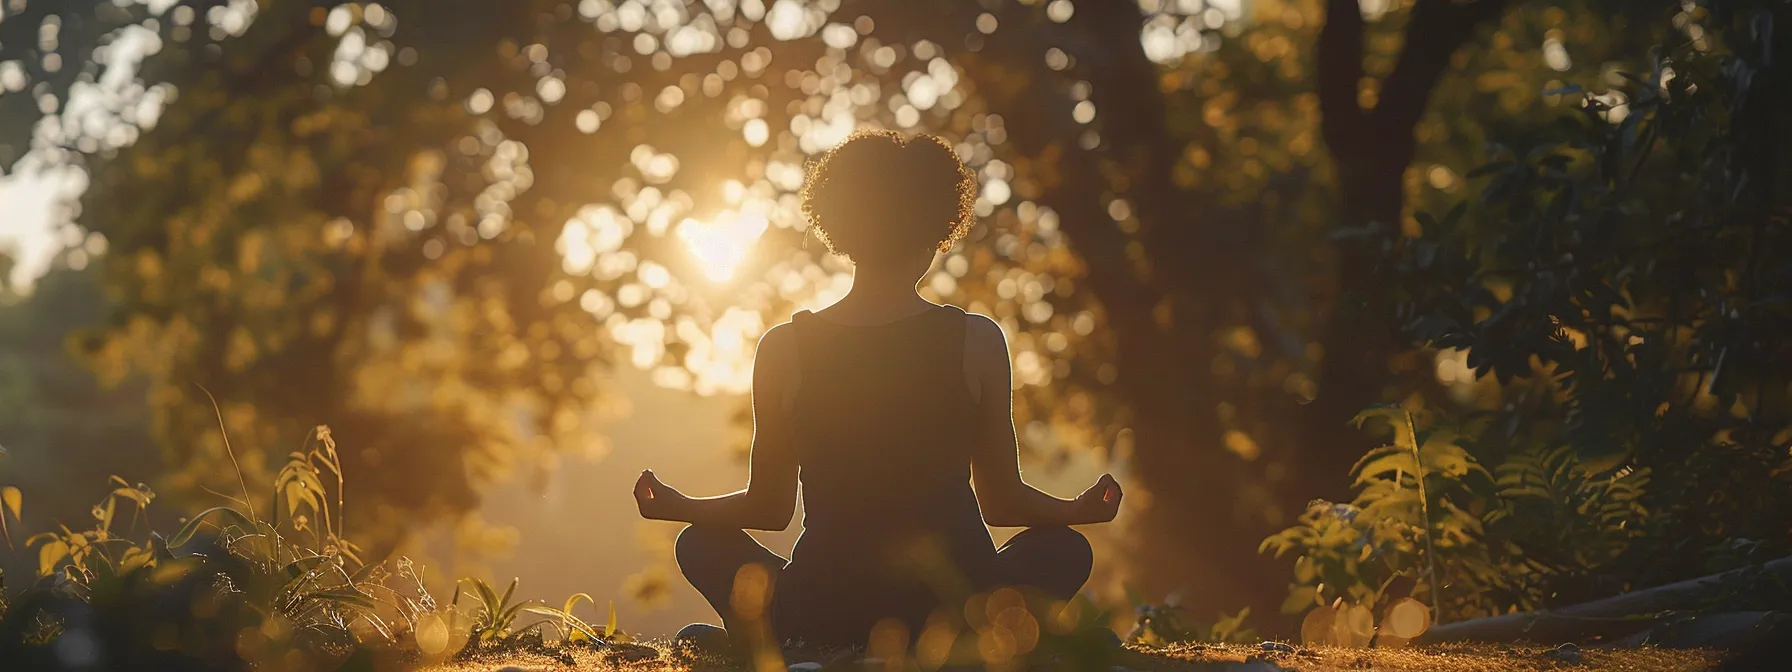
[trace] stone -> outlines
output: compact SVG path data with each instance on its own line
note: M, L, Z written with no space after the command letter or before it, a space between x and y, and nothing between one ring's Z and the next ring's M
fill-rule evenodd
M1282 642L1270 641L1265 641L1260 644L1260 648L1265 651L1280 653L1296 653L1296 648L1290 644Z
M1566 643L1544 653L1544 656L1561 663L1573 665L1581 664L1584 660L1584 655L1578 646L1572 643Z

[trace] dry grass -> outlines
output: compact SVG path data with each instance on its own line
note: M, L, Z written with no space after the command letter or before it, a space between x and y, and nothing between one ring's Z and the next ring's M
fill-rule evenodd
M1719 652L1705 650L1631 649L1580 649L1581 663L1575 664L1552 657L1548 648L1483 645L1456 645L1404 648L1357 649L1337 647L1315 647L1295 653L1267 653L1257 646L1237 645L1188 645L1161 651L1173 657L1202 662L1241 662L1255 657L1285 668L1302 672L1324 672L1370 670L1394 672L1518 672L1572 670L1623 672L1688 672L1712 669L1722 656Z
M1301 672L1354 672L1365 670L1400 672L1692 672L1713 669L1722 654L1706 650L1630 649L1619 650L1583 649L1578 664L1550 656L1548 648L1481 645L1463 645L1386 649L1360 649L1317 647L1294 652L1268 652L1255 645L1184 645L1163 649L1129 649L1117 662L1125 669L1140 672L1221 672L1231 670L1256 672L1271 669L1260 664L1266 662L1282 669ZM654 645L658 658L631 662L590 650L579 650L562 659L538 654L518 654L431 666L419 672L494 672L510 666L532 671L578 670L584 672L725 672L742 669L717 660L693 661L676 655L662 645ZM874 668L835 664L827 670L866 670Z

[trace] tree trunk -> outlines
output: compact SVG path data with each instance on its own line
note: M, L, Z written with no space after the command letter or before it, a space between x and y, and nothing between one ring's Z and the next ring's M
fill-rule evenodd
M1350 497L1347 472L1369 445L1369 438L1347 429L1345 424L1363 408L1384 400L1387 387L1396 380L1388 361L1408 345L1394 321L1389 298L1378 290L1377 266L1385 247L1400 237L1404 211L1404 175L1416 152L1414 131L1452 55L1483 24L1501 15L1506 0L1418 0L1405 30L1405 44L1391 72L1381 82L1374 104L1366 110L1359 101L1359 87L1364 77L1365 24L1357 0L1327 0L1326 22L1318 39L1318 92L1322 114L1321 131L1339 175L1340 211L1336 224L1338 295L1322 330L1318 393L1301 420L1306 459L1295 481L1308 496L1340 500Z

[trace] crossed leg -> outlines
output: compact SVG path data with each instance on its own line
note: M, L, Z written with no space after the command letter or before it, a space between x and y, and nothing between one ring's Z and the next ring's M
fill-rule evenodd
M682 573L719 615L727 632L738 634L756 631L769 636L770 601L777 577L787 563L785 559L761 545L743 530L699 525L693 525L681 532L675 544L675 557ZM693 624L680 631L679 639L692 640L701 645L713 643L697 640L712 640L727 636L704 624Z
M713 641L726 638L728 633L760 639L770 637L771 600L779 574L789 562L763 546L742 530L694 525L680 533L674 551L681 572L720 616L727 633L715 632L714 626L694 624L680 631L680 639ZM1027 528L1013 537L998 550L995 563L996 579L1000 585L1034 589L1055 599L1068 600L1079 592L1091 573L1093 552L1085 536L1067 527ZM818 613L805 616L827 618Z

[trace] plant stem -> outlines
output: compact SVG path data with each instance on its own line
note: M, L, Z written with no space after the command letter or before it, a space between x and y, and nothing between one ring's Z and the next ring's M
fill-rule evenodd
M1424 534L1426 562L1426 578L1435 623L1443 623L1440 607L1439 593L1440 587L1437 582L1435 562L1435 553L1432 540L1432 525L1429 513L1429 501L1425 478L1426 474L1415 424L1410 411L1405 411L1404 415L1408 429L1415 460L1416 477L1419 493Z

